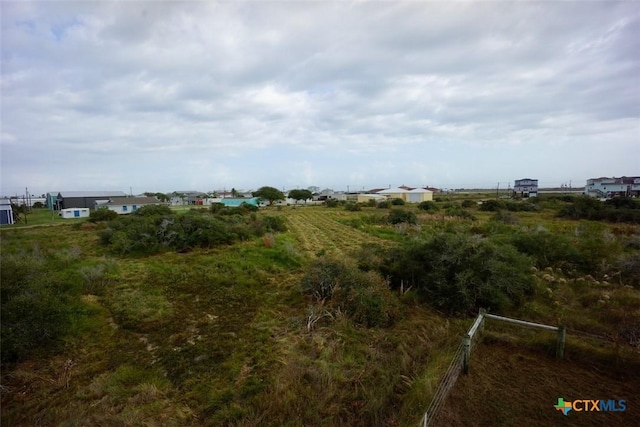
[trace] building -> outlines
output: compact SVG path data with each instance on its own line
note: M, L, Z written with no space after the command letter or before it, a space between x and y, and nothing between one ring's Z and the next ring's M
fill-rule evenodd
M113 197L126 197L126 193L119 191L64 191L57 194L53 208L57 210L61 209L78 208L82 208L95 209L95 202L99 200L107 200Z
M602 198L625 197L640 197L640 176L634 176L632 177L622 177L616 178L602 177L598 178L588 179L584 190L584 194L593 197Z
M536 179L524 178L526 179L515 180L513 192L513 196L518 197L526 198L531 197L538 197L538 180Z
M404 186L391 188L378 191L376 194L385 195L390 199L401 199L408 203L420 203L426 201L433 201L433 191L425 188L415 188Z
M90 212L89 208L64 208L59 211L59 215L64 219L82 218L86 218L90 216Z
M221 203L228 207L238 207L245 203L249 205L258 206L259 204L259 198L255 197L249 198L224 198L220 199L220 203Z
M95 202L95 209L104 208L111 210L119 214L129 214L144 206L162 204L156 197L113 197L107 200L99 200Z
M11 205L10 199L0 199L0 225L7 225L14 224L13 211Z

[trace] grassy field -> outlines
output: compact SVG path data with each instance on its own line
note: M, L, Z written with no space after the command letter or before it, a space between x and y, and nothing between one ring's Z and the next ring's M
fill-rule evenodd
M0 236L4 261L25 277L34 290L41 286L74 309L65 333L39 347L25 347L28 356L2 366L2 425L166 425L185 426L417 425L471 318L446 316L429 306L413 291L393 290L402 307L398 320L388 327L362 327L339 311L328 312L310 327L308 318L319 305L300 293L300 282L311 262L326 257L356 261L367 248L391 248L405 241L454 230L471 233L502 232L505 224L492 225L492 213L471 209L477 221L454 218L443 213L426 214L406 205L418 215L417 226L383 224L387 209L367 208L357 212L319 206L261 210L258 214L284 217L288 231L209 248L145 255L118 255L100 243L99 234L107 225L53 218L58 227L4 228ZM554 269L534 271L537 293L512 315L612 335L619 324L629 325L631 335L639 326L640 291L620 281ZM575 233L584 229L628 240L640 235L639 226L582 223L555 218L554 209L538 212L516 212L517 229L527 230L542 226L556 233ZM492 365L476 365L484 374L476 387L466 384L449 403L443 419L463 425L473 424L474 407L495 384L491 383ZM621 353L603 351L598 364L583 356L581 370L598 370L599 380L623 391L640 388L637 375L621 378L612 364ZM528 399L527 378L553 375L554 363L566 369L568 362L550 361L535 341L521 350L528 360L542 360L549 370L524 372L521 382L508 385L519 390L519 398ZM638 367L638 347L635 338L615 344L624 347L621 366ZM484 358L499 357L507 344L496 339L497 344L483 346ZM598 346L614 348L614 344L586 344L577 353L599 355ZM48 224L44 213L37 212L29 216L29 224ZM537 425L553 425L556 412L536 418ZM532 408L517 410L517 405L512 418L498 418L515 422ZM464 399L471 411L458 413L458 400ZM496 405L508 405L503 392L495 396ZM476 425L492 424L489 411ZM32 270L33 265L52 273L44 275ZM543 391L531 389L532 395L542 395Z

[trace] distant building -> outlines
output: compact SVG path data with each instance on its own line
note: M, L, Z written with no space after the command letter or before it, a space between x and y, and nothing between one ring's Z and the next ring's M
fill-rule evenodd
M433 201L433 191L425 188L415 188L404 186L404 185L400 187L386 189L378 191L376 194L385 195L390 199L400 199L408 203L418 203L426 201Z
M244 203L249 205L258 206L259 204L259 198L255 197L250 198L223 198L218 201L228 207L239 207Z
M94 209L96 201L108 199L112 197L125 197L126 193L119 191L62 191L57 194L54 204L54 209L83 208Z
M129 214L144 206L162 204L156 197L113 197L107 200L99 200L95 202L95 209L104 208L114 211L119 214Z
M593 197L601 198L626 197L640 197L640 176L635 176L631 177L611 177L613 178L604 177L588 179L584 190L584 194Z
M14 224L13 212L12 210L11 203L9 199L0 199L0 225L5 225Z
M82 218L86 218L90 216L90 212L89 208L64 208L59 211L60 216L65 219Z
M526 179L515 180L513 195L525 198L538 196L538 180L536 179L524 178Z

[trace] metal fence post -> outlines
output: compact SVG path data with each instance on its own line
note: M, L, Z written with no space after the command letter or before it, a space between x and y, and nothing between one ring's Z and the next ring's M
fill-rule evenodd
M566 326L562 325L561 324L558 328L557 342L556 353L556 358L561 359L564 357L564 352L566 337Z
M483 332L484 330L485 317L486 313L486 309L480 308L479 311L479 315L483 317L482 318L479 328L480 332Z
M470 353L470 348L471 338L469 334L467 334L464 339L464 345L463 366L463 371L465 375L469 373Z

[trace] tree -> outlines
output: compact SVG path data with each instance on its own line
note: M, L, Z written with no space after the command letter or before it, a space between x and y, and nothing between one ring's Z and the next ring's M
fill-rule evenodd
M25 224L28 224L27 215L30 213L28 207L24 204L11 203L12 212L15 220L20 223L21 219L21 214Z
M256 191L252 193L253 196L269 202L269 205L272 205L275 201L279 200L283 200L285 197L283 193L275 188L267 186L263 186Z
M304 200L305 202L313 197L313 195L311 191L302 189L294 189L289 192L289 198L293 199L296 201L296 205L299 200Z

